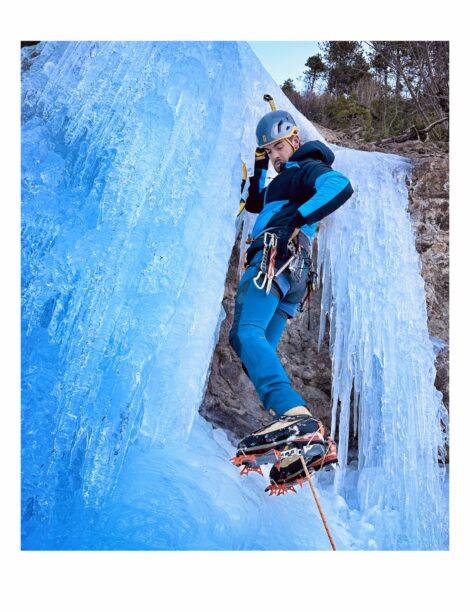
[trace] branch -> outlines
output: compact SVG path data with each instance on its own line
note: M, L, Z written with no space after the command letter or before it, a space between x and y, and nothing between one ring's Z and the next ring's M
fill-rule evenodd
M386 62L391 64L395 70L395 73L399 75L403 80L421 116L426 123L429 123L429 119L420 103L411 83L407 76L403 67L401 64L399 55L396 50L397 49L390 48L385 51L373 43L367 43L377 53L382 56ZM415 56L415 59L417 59L412 46L408 43L408 49L412 51ZM424 73L420 71L422 75Z
M443 117L431 124L425 128L419 131L420 134L425 134L427 133L437 125L438 125L444 122L448 122L449 117L448 116L444 117Z
M436 126L444 122L448 121L448 117L444 117L427 126L427 127L423 129L419 129L415 126L411 126L406 132L400 135L387 138L376 141L373 144L377 145L391 143L398 143L415 140L420 140L424 136Z
M398 136L394 136L376 141L371 144L378 145L392 143L399 143L414 140L418 140L419 138L418 131L413 125L408 131Z

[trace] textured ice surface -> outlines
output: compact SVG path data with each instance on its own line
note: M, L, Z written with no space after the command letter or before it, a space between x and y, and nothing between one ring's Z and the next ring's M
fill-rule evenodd
M379 534L379 544L381 549L420 549L445 547L447 540L447 518L446 495L443 489L445 471L438 467L438 454L444 452L441 425L446 419L441 395L434 387L434 347L427 330L424 283L420 274L420 261L414 245L414 229L407 212L406 178L410 169L407 160L396 156L344 150L337 151L336 168L348 175L355 189L355 195L351 202L329 218L319 233L319 265L323 273L322 314L323 325L328 312L330 320L330 351L333 367L333 431L337 418L337 408L341 405L338 460L344 466L347 456L350 419L359 439L358 477L357 490L353 491L354 502L371 520ZM336 478L337 490L342 491L343 471L338 471ZM355 412L350 416L350 396Z
M252 165L255 124L267 108L261 96L268 91L298 118L303 139L320 137L312 126L289 103L245 43L96 43L73 43L43 43L23 50L22 123L22 546L27 549L326 549L330 547L307 487L297 494L271 499L263 491L267 479L252 474L243 480L227 460L235 453L222 432L214 430L197 415L220 322L225 275L235 236L242 160ZM358 469L345 469L335 484L332 473L321 474L316 483L339 549L446 548L445 498L435 461L439 443L439 399L433 386L433 348L427 333L423 286L406 208L405 161L399 158L339 150L337 168L350 175L357 193L345 212L332 216L321 233L325 281L324 306L334 323L335 396L345 399L352 385L362 394L359 418L361 453ZM346 423L341 419L341 453L345 456Z

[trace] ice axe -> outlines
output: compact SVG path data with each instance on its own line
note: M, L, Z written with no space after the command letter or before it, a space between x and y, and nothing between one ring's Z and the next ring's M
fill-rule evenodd
M270 107L272 111L276 111L277 110L273 97L269 94L265 94L263 97L264 100L269 103Z
M277 110L273 97L269 94L265 94L263 97L264 100L269 103L271 110L273 111ZM243 191L247 177L247 169L245 164L242 160L242 184L241 191ZM237 216L239 216L243 211L245 207L245 200L241 198L239 210Z

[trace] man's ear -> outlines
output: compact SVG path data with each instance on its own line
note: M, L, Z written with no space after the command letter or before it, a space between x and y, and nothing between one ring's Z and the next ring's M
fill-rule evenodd
M294 150L295 151L300 148L300 139L297 133L292 136L292 142Z

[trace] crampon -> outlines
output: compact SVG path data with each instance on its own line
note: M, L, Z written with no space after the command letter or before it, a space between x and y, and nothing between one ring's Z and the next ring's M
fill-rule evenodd
M266 487L265 492L269 493L270 496L273 495L279 496L289 492L290 491L296 493L295 487L292 485L286 486L288 485L283 485L271 484Z
M276 493L280 490L280 495L290 490L295 492L294 485L302 486L307 478L302 462L301 457L303 457L309 473L321 470L328 466L335 468L337 463L336 445L330 436L327 441L322 445L317 443L297 449L292 453L281 461L273 465L269 475L271 485L264 490L270 494Z
M262 475L264 474L260 465L274 463L279 463L282 459L282 454L279 450L271 449L269 451L263 454L240 454L233 457L229 460L237 467L243 466L240 472L240 475L247 475L252 471Z
M263 454L238 454L230 459L235 467L242 467L239 475L247 475L253 471L263 476L262 464L273 464L269 475L271 484L266 487L265 491L270 495L280 496L288 492L297 492L294 486L302 486L306 479L300 456L304 457L309 473L319 471L327 466L335 468L337 463L336 445L330 436L326 442L316 438L305 445L296 444L279 449L271 449Z

